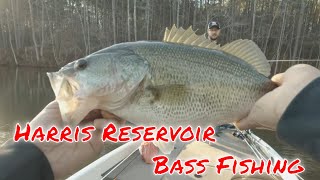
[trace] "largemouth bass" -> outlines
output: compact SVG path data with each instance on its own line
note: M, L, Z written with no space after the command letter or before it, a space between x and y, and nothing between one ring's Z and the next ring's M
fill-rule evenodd
M63 119L66 123L76 125L93 109L100 109L114 114L122 119L127 120L137 125L187 125L198 126L215 125L232 122L245 117L254 104L261 96L274 89L276 85L269 79L270 67L265 56L254 42L247 40L237 40L221 47L201 36L196 35L191 27L186 30L173 26L171 30L166 30L163 42L140 41L117 44L70 63L61 68L58 72L48 73L50 81L60 107Z

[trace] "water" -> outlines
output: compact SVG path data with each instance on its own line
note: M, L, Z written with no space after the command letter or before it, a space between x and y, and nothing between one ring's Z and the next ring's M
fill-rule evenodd
M15 124L19 122L19 123L23 124L31 120L43 107L54 99L54 95L45 72L49 71L53 71L57 69L53 69L15 68L0 67L0 144L11 138L14 130ZM306 170L301 176L308 180L320 179L320 173L318 170L320 164L314 161L307 155L301 153L278 141L275 133L268 131L255 131L257 135L263 139L268 143L282 156L290 160L297 158L300 158ZM105 145L109 148L106 148L105 153L118 146Z
M45 73L51 69L18 68L12 68L0 67L0 144L1 144L10 137L12 137L13 131L16 123L24 124L29 121L47 104L54 99L54 95L47 77Z
M301 174L300 175L306 180L319 180L320 178L320 170L319 172L320 163L317 162L312 159L309 155L305 154L302 153L280 141L277 137L275 132L259 130L254 130L254 133L261 138L277 151L282 157L288 159L289 161L298 158L302 161L301 164L305 167L306 171Z

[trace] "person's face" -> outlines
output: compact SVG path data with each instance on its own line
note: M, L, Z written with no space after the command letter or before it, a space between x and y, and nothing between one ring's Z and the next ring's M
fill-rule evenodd
M215 40L219 37L220 33L220 29L219 29L215 27L214 27L210 29L208 29L208 36L211 40Z

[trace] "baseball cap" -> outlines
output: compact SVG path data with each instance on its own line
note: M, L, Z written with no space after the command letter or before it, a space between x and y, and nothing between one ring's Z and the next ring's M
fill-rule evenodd
M219 29L220 29L220 24L218 22L214 21L210 21L208 24L208 29L213 29L211 28L215 27Z

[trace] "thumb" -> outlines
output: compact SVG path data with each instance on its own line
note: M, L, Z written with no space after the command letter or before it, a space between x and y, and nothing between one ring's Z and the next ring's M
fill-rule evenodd
M247 119L249 118L245 118L243 119L242 119L234 123L236 124L234 124L239 130L243 130L252 129L256 127L257 126L253 123L251 123L253 122Z
M239 130L243 130L252 129L257 127L256 123L250 118L250 113L249 116L246 117L234 123L234 124Z
M283 84L284 78L284 73L279 73L281 74L277 74L272 77L271 80L277 84L279 86Z

